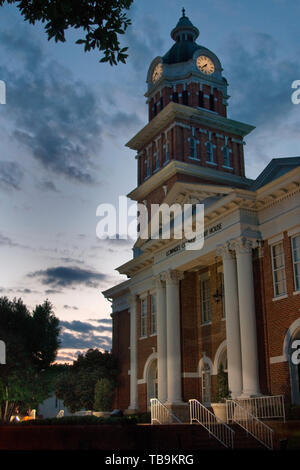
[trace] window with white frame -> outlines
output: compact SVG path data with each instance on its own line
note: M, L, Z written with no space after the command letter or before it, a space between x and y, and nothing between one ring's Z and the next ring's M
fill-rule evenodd
M283 295L287 293L286 280L285 265L284 252L283 242L278 243L271 246L272 262L273 280L274 292L274 296L277 297Z
M155 166L155 170L158 170L159 168L159 155L157 151L155 151L154 154Z
M225 145L222 149L223 153L224 166L229 168L231 167L230 160L230 149L226 146Z
M206 154L207 162L214 163L214 148L212 142L208 141L207 143L206 141Z
M146 298L141 300L141 337L146 337L147 335L147 300Z
M166 142L163 147L164 151L165 161L165 163L169 162L169 146L168 142Z
M203 279L200 284L201 286L201 319L202 323L206 323L210 322L210 280L209 278L207 279Z
M190 158L193 159L198 159L197 152L197 142L195 138L192 137L188 140L190 140Z
M292 243L292 249L293 261L294 271L295 291L300 291L300 234L291 239Z
M156 297L155 295L151 295L150 300L151 298L151 334L156 334L157 332L157 321L156 302Z

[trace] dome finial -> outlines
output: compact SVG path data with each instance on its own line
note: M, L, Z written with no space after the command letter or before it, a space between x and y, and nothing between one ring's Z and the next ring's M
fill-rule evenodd
M185 17L185 9L183 6L182 11L182 17Z

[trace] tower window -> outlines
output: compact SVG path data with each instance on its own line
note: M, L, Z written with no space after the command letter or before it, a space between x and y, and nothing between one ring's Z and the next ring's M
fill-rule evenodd
M148 157L145 162L146 166L146 175L145 179L150 177L150 163Z
M155 170L158 170L159 168L159 155L157 151L154 153L155 165Z
M198 100L198 106L203 108L204 106L204 95L202 91L199 91Z
M163 97L161 97L160 100L160 110L164 109L163 108Z
M212 94L210 94L209 102L210 108L210 110L214 111L215 109L215 104L214 95Z
M188 94L187 90L184 90L182 94L182 104L187 105L188 105Z
M214 147L212 143L213 142L208 141L206 144L206 150L207 158L207 162L214 163Z
M155 103L153 108L154 116L158 115L157 114L157 104Z
M165 145L164 143L163 149L164 147L164 151L165 163L169 162L169 145L167 141Z
M192 137L191 139L190 137L190 158L193 159L198 159L197 154L197 143L196 139Z
M178 101L178 94L177 92L173 92L172 97L172 101L176 103L178 103L179 99Z
M224 146L222 150L223 150L224 166L226 167L230 167L230 149L226 146Z

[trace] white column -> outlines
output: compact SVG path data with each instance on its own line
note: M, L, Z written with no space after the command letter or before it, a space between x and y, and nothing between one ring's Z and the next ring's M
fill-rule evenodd
M217 252L222 256L223 262L224 286L225 307L226 319L227 356L228 366L228 383L232 398L234 399L240 396L242 392L242 363L241 348L240 329L239 312L238 289L237 274L236 261L234 256L227 243Z
M240 319L241 345L243 378L243 390L242 397L256 396L260 394L258 363L257 336L255 306L252 259L252 241L244 237L234 241L233 245L236 251L237 263L238 288Z
M156 289L157 311L157 341L158 363L158 398L162 403L166 402L167 398L167 344L166 321L166 290L160 275L156 279Z
M137 380L137 307L137 298L135 295L131 295L128 299L128 301L130 308L130 403L129 410L138 410Z
M183 273L170 270L162 274L166 282L166 314L167 342L167 404L182 404L182 382L181 378L182 374L181 367L181 354L180 319L180 305L179 282L183 277Z

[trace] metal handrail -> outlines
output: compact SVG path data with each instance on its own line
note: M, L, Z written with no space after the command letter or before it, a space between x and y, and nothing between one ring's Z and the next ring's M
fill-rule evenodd
M273 429L268 426L252 414L244 407L240 405L237 401L233 400L226 400L227 422L231 421L236 423L263 445L269 449L273 449L273 436L274 432Z
M284 395L278 395L276 396L266 396L249 398L241 399L235 399L239 404L248 410L251 414L260 419L267 419L282 418L285 423L285 416Z
M151 424L155 424L156 421L160 424L171 424L175 422L177 423L181 423L180 419L171 412L173 411L170 410L162 403L156 398L152 398L150 399L151 409L150 407L151 413Z
M234 448L234 439L235 431L233 430L224 422L197 400L195 399L189 400L190 420L191 425L195 420L200 424L213 436L223 445L228 448Z

